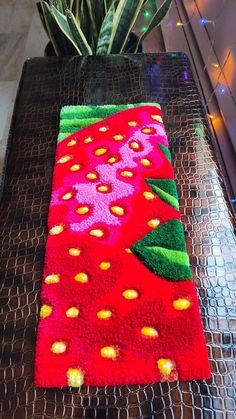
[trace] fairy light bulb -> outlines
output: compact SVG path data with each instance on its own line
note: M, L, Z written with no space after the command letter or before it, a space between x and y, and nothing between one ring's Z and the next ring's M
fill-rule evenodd
M140 30L140 32L144 33L145 32L147 31L147 27L146 26L142 26Z
M226 91L226 88L222 85L218 87L218 89L219 93L223 95Z
M205 18L202 18L199 20L199 24L202 26L208 23L212 23L212 21Z
M176 26L181 27L179 26L183 26L185 25L181 22L179 20L176 24Z
M145 17L143 18L149 19L151 15L150 11L146 10L145 9L143 16Z

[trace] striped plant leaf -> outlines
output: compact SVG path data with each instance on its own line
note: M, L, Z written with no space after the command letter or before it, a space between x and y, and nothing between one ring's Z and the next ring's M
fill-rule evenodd
M92 50L85 37L81 29L77 23L75 18L71 11L68 8L66 11L67 20L69 28L76 44L78 45L79 49L83 55L92 55Z
M172 0L164 0L163 4L161 6L156 12L153 16L147 29L142 35L139 39L139 41L136 47L136 51L134 52L137 52L139 45L146 37L151 31L152 29L160 24L167 14L171 6L172 2Z
M115 8L114 3L112 3L104 20L99 34L96 52L96 54L101 55L107 54L108 49L111 37L112 28L115 12Z
M111 39L108 51L108 53L119 53L123 51L125 47L128 40L129 35L133 26L142 7L144 0L120 0L117 7L114 19L114 22L112 30Z
M64 12L63 7L63 5L62 0L51 0L50 3L52 5L60 12L62 13Z
M94 14L91 3L91 0L86 0L88 11L90 18L92 28L95 39L96 37L96 40L98 35L97 30L96 23Z
M65 52L63 48L64 44L63 39L63 35L62 35L60 30L54 18L49 5L46 1L42 1L42 2L38 4L38 9L41 5L41 11L44 18L45 26L46 31L49 37L55 51L56 55L63 55Z
M69 40L72 44L76 50L79 55L83 55L82 54L79 48L74 39L67 21L66 17L61 13L60 13L52 4L50 8L54 18L56 21L58 25L61 30Z

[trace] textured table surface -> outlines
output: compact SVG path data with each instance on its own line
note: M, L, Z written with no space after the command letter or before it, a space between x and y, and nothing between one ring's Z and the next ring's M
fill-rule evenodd
M176 53L77 58L43 58L28 60L24 67L14 113L9 142L9 155L2 201L0 209L0 230L2 257L1 304L1 335L3 339L1 358L1 417L5 419L48 418L165 418L180 419L199 418L234 419L236 414L235 396L236 370L235 362L236 322L236 248L233 219L228 203L220 169L215 156L214 146L188 60L184 54ZM79 104L133 103L146 101L161 103L173 158L180 200L180 208L194 279L198 292L204 329L207 342L212 372L212 380L175 383L156 383L148 385L109 387L85 387L81 389L35 389L33 383L35 341L47 228L47 219L60 110L63 105Z

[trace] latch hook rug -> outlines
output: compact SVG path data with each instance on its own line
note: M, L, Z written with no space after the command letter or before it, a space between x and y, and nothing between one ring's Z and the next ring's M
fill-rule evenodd
M67 107L62 110L62 119L54 169L53 186L48 221L49 232L47 241L35 362L35 385L41 387L56 387L90 385L99 386L129 384L143 384L160 381L187 380L209 378L210 374L207 351L202 328L196 291L193 283L179 211L178 199L170 152L159 105L113 106L103 107Z

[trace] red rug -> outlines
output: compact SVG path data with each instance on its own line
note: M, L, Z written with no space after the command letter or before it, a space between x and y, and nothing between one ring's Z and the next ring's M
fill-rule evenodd
M48 221L49 233L47 242L39 324L38 329L35 368L35 385L42 387L53 387L91 385L141 384L159 381L187 380L209 378L210 374L207 351L202 328L196 291L191 277L183 230L178 209L178 199L167 138L164 130L160 108L153 106L142 106L119 112L64 139L57 147L52 196Z

